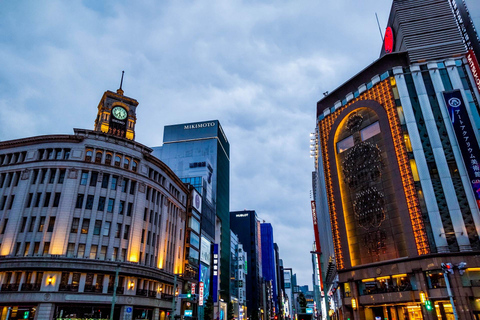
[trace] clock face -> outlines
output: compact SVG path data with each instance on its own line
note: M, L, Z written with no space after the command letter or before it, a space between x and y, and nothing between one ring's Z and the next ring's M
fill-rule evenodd
M124 108L120 107L117 106L112 109L112 113L114 117L120 120L124 120L127 116L128 115L126 110Z

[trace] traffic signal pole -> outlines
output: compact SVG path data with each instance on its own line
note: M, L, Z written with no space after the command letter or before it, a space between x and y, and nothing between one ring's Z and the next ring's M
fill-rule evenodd
M449 296L452 307L452 309L454 317L455 320L458 320L458 316L454 302L453 296L448 276L449 271L445 270L444 271L444 277L448 295Z

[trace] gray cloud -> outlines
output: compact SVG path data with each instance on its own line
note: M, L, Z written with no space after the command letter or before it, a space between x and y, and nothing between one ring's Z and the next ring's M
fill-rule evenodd
M71 133L73 127L93 128L97 104L105 90L115 90L119 84L121 69L126 71L124 86L125 94L139 100L136 141L152 146L161 144L164 125L213 119L219 119L231 144L231 210L255 209L260 217L273 225L275 240L279 245L284 264L297 272L300 284L311 284L311 261L309 253L314 239L309 202L313 162L309 155L309 133L314 130L316 103L325 91L333 89L377 58L381 44L374 14L377 10L384 28L391 3L381 0L353 1L210 1L90 1L48 1L1 2L0 39L0 139L4 140L51 133Z

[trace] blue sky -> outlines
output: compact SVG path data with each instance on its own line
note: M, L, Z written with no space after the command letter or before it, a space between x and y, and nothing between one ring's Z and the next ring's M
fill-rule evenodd
M75 1L52 1L0 1L0 140L6 140L44 134L73 133L72 128L93 129L98 103L105 90L116 90L119 86L121 71L125 70L124 90L126 95L139 100L136 141L151 146L161 145L164 125L215 119L220 121L231 144L231 210L255 209L262 220L272 223L274 235L286 267L292 267L298 276L299 284L311 284L311 261L309 252L313 241L313 230L309 203L313 162L309 155L309 133L314 131L316 103L325 91L331 91L376 59L380 52L381 40L375 16L377 11L382 29L386 26L391 2L383 0L289 1Z

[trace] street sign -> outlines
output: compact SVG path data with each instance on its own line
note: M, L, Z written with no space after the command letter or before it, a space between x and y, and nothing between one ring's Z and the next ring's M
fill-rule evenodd
M193 316L193 310L185 310L184 312L184 316L189 316L189 317Z

